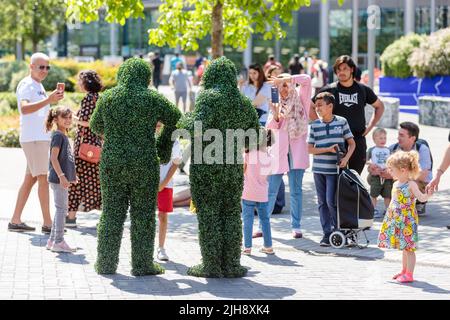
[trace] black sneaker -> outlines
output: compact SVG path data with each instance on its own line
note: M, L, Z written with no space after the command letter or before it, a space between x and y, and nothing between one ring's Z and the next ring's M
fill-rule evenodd
M77 221L76 223L77 218L76 217L73 219L71 219L67 217L65 219L65 226L68 228L77 228Z
M450 229L450 225L447 225L447 229Z
M52 229L52 227L44 226L43 225L41 229L42 233L46 234L50 234ZM65 234L67 231L65 228L64 230Z
M9 223L8 226L8 231L17 232L34 231L35 231L36 228L32 227L29 226L24 223L17 224Z
M327 247L331 246L329 238L329 236L327 237L328 236L324 236L320 242L319 246L320 245L322 247Z

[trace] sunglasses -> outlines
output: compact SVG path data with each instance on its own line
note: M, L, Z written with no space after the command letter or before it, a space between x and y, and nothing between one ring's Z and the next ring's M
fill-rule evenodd
M51 67L49 66L40 65L39 67L38 65L39 70L48 70L46 71L50 70Z

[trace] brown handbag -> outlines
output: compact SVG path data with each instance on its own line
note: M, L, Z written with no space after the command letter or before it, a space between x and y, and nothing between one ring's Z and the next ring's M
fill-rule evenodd
M97 146L86 143L82 143L84 134L83 136L82 134L79 150L79 158L83 160L91 163L98 164L100 161L101 154L102 150L102 148Z
M89 144L90 143L83 143L84 134L85 128L83 128L81 138L79 150L79 158L83 160L92 163L97 164L101 161L100 160L102 149L102 147L97 146ZM94 102L95 104L96 100L94 97Z

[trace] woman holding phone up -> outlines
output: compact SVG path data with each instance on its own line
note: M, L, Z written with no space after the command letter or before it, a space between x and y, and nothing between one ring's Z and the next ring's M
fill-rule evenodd
M287 172L289 180L290 192L290 206L292 233L293 238L301 238L302 234L300 229L301 225L302 209L302 182L305 169L309 167L309 160L308 149L306 141L307 137L309 113L311 98L311 79L309 75L303 74L290 76L292 75L284 73L272 79L274 84L272 88L272 102L270 104L270 113L267 124L267 128L272 129L275 135L274 143L271 148L270 152L274 160L272 170L272 174L269 178L269 200L268 211L272 212L283 175ZM300 84L300 90L297 91L296 84Z

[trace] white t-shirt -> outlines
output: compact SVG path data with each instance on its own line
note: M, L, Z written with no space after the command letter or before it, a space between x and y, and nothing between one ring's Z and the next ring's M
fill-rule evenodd
M45 122L51 105L47 105L36 111L25 115L21 111L21 101L26 100L31 103L35 103L41 101L47 97L46 92L42 84L32 79L31 76L27 76L19 82L16 92L19 114L20 112L20 142L47 141L51 141L50 134L45 131Z
M391 153L389 148L387 147L378 147L374 146L371 152L371 160L373 164L375 164L381 168L384 169L386 168L386 162Z
M160 166L160 183L165 179L173 163L178 164L181 162L182 158L182 154L180 146L178 140L175 140L173 144L173 145L171 153L171 159L167 164L161 165ZM169 183L166 186L166 188L173 188L173 179L170 179Z
M261 109L265 112L259 119L259 121L266 124L267 120L269 111L269 101L271 101L271 87L268 83L264 83L260 90L257 94L261 94L264 97L266 101L259 106L257 107ZM253 85L247 84L242 87L242 93L252 101L256 98L256 94L257 88Z

